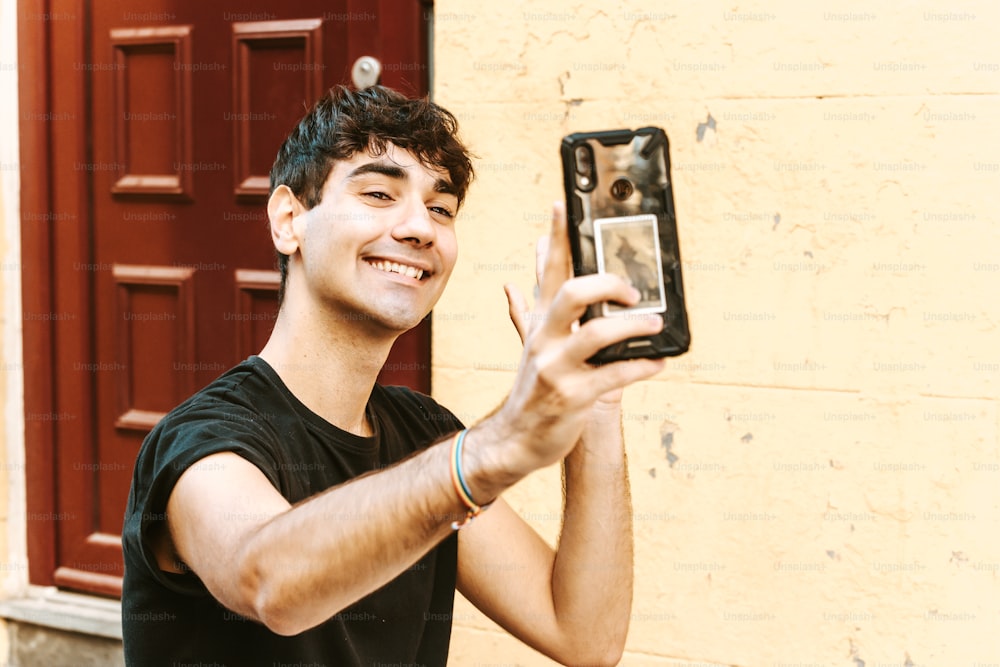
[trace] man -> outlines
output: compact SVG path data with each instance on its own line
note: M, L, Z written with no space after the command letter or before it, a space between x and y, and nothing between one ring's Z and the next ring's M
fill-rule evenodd
M396 337L425 318L441 294L457 258L455 219L473 172L452 115L437 106L377 87L358 92L337 87L318 103L286 140L274 164L268 217L283 276L279 314L266 347L175 409L150 433L138 456L123 534L126 562L123 613L126 660L132 665L445 665L455 587L514 636L559 661L571 664L615 664L623 649L631 603L631 516L620 423L621 388L660 371L661 361L639 360L592 367L585 360L608 343L660 330L661 319L604 318L576 326L587 304L610 299L632 305L640 296L620 279L609 275L570 279L564 213L556 211L536 307L530 313L520 293L507 287L512 318L526 346L512 392L499 409L464 433L457 419L433 400L406 389L376 386L375 379ZM566 517L555 553L499 496L532 470L565 460Z

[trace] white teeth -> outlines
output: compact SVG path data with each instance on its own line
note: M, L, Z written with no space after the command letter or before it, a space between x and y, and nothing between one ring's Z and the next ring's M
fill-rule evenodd
M394 262L380 261L371 262L371 265L380 270L388 272L393 272L418 280L422 278L424 271L418 268L401 264Z

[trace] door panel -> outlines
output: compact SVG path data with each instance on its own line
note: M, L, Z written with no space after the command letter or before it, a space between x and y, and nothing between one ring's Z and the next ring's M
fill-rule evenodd
M115 194L191 196L192 172L182 167L192 161L191 25L139 28L116 28L109 30L112 53L110 72L113 86L113 105L96 104L94 110L107 115L99 117L98 122L109 119L114 149L112 169L117 178L109 190Z
M33 459L36 478L49 466L54 483L35 481L52 490L45 502L63 519L53 522L54 570L50 578L32 569L32 581L111 595L120 592L121 560L120 529L135 456L143 438L163 414L223 371L263 346L274 322L278 281L264 213L270 167L281 141L309 106L331 85L347 81L353 60L367 54L398 66L386 68L382 82L410 94L426 94L426 7L418 1L301 0L293 4L258 0L235 3L125 0L76 3L82 19L75 29L76 53L60 53L54 37L47 37L53 72L73 61L83 76L83 110L73 128L87 158L75 182L53 182L51 198L84 196L82 234L53 251L53 282L72 281L78 291L73 322L83 328L77 340L58 335L55 354L87 360L73 378L53 377L53 392L79 407L80 421L53 432ZM429 324L401 338L380 379L429 391ZM50 129L53 149L65 141ZM59 253L76 258L75 270ZM82 343L90 352L73 352Z
M269 189L269 173L277 147L302 114L302 109L288 104L288 100L316 100L323 88L322 22L319 18L294 21L275 21L240 23L233 25L233 94L234 110L232 117L235 133L233 164L236 170L236 195L266 195Z

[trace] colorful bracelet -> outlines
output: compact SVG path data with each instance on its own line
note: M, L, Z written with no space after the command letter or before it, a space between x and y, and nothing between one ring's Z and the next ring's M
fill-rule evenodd
M454 531L463 527L489 507L490 503L480 507L473 499L467 483L462 472L461 459L464 441L468 429L462 429L455 437L452 444L450 470L453 485L457 494L467 508L466 516L461 522L453 520L451 527Z

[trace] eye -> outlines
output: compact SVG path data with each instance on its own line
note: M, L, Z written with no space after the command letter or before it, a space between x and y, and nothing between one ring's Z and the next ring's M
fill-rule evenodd
M387 193L380 191L363 192L363 196L370 197L380 200L385 201L391 201L392 199Z
M443 216L450 219L454 217L452 212L448 209L440 206L433 206L428 209L433 213Z

